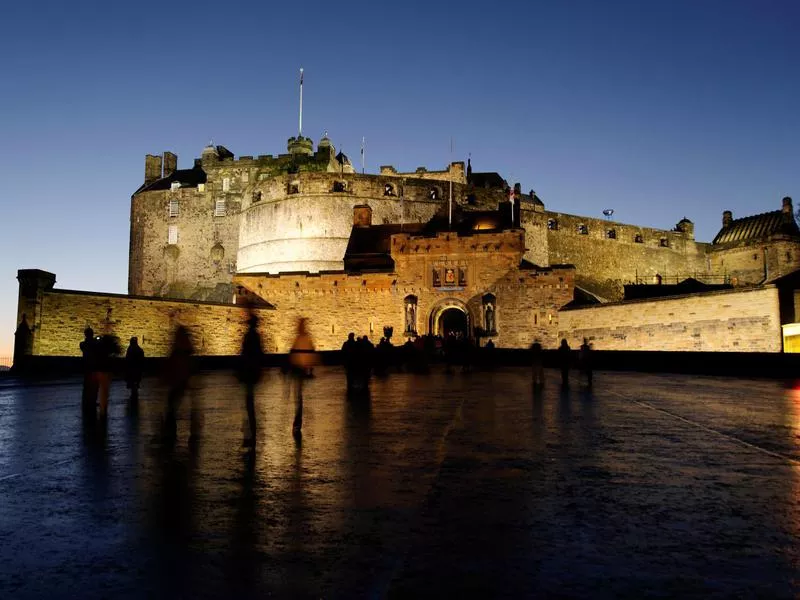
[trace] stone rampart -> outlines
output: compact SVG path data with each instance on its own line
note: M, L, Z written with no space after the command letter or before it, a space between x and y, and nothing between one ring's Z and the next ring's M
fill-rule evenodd
M124 349L130 337L136 336L147 357L162 357L168 355L174 330L179 323L189 328L197 355L214 356L226 356L239 354L248 316L243 306L160 299L53 289L42 293L37 318L33 327L32 354L39 356L80 356L79 343L83 340L85 327L92 327L96 334L111 333L119 337ZM266 350L274 350L272 324L274 320L274 311L270 309L255 309L261 320L260 325Z
M692 351L732 352L780 352L782 348L778 291L773 285L765 287L698 294L649 300L623 302L562 311L560 315L559 336L565 338L574 349L587 337L597 350Z

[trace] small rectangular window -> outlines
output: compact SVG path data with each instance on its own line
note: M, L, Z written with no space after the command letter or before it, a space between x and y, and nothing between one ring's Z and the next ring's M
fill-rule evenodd
M229 192L230 190L230 178L226 177L224 178L223 179L223 192Z
M173 245L178 244L178 230L177 225L169 225L168 230L168 244Z
M199 183L197 188L198 190L198 192L205 192L205 183Z
M660 246L663 247L667 247L669 246L667 238L661 238L660 241Z
M218 217L222 216L226 216L226 201L223 199L219 200L216 200L215 203L214 216Z
M170 200L168 208L169 217L177 217L179 214L179 200Z

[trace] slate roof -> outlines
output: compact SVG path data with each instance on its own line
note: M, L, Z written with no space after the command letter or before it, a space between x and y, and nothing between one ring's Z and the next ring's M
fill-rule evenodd
M173 182L179 182L182 187L196 187L201 183L206 183L207 179L206 173L199 167L195 167L191 169L176 170L170 175L143 186L138 189L136 193L147 191L164 190L170 189Z
M351 272L380 271L391 271L395 267L390 251L391 235L399 233L419 234L423 224L386 224L363 227L353 226L344 258L345 271Z
M482 173L473 173L470 175L468 183L476 187L495 188L505 189L507 187L507 183L497 172L486 172Z
M789 235L795 237L800 237L800 231L793 217L787 220L782 210L778 210L733 220L730 224L719 231L713 241L713 245L745 241L766 239L774 235Z

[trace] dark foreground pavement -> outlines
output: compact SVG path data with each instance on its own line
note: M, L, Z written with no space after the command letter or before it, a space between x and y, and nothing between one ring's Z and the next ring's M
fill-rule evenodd
M800 396L771 381L600 372L593 393L576 387L562 395L551 371L543 394L532 395L528 371L518 368L456 376L399 374L373 383L370 403L347 403L340 369L326 368L307 384L305 432L299 445L290 436L292 409L279 374L270 371L258 392L259 446L254 456L242 451L243 391L228 373L198 375L184 404L177 443L171 450L158 436L165 391L157 380L146 380L138 407L127 405L124 385L114 384L107 431L81 421L80 384L74 380L23 387L0 380L0 598L301 597L318 598L449 597L792 597L800 595ZM189 443L193 411L195 436Z

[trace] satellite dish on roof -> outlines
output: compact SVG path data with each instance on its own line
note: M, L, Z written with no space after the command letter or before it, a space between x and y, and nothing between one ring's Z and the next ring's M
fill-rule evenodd
M602 214L609 220L614 213L614 209L607 208L609 209L603 209Z

